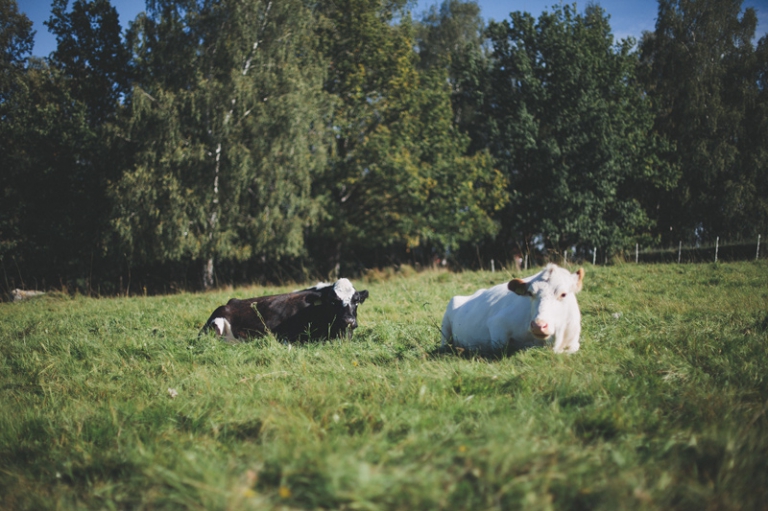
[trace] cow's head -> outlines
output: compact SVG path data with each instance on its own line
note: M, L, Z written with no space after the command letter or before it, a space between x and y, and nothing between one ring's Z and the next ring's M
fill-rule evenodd
M545 340L551 337L558 330L565 327L565 322L572 317L568 308L578 307L575 298L575 294L581 291L585 271L581 268L573 274L554 264L548 264L545 270L534 276L526 279L513 279L508 284L508 289L518 295L527 297L531 300L530 331L536 338Z
M332 284L322 284L313 288L319 293L319 297L312 297L313 305L322 307L328 318L329 324L328 332L331 337L342 337L351 338L354 330L358 327L357 318L357 308L369 297L368 290L356 291L349 279L343 278Z

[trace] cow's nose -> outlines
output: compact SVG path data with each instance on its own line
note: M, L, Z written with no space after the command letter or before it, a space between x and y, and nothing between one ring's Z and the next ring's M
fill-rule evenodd
M539 320L535 320L530 323L531 332L535 335L548 335L549 331L549 325L544 321Z
M355 319L353 318L346 318L345 321L347 328L353 329L357 327L357 324Z

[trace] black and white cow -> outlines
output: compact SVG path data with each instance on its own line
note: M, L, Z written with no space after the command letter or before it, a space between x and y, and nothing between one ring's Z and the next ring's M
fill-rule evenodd
M368 298L368 290L356 291L348 279L343 278L332 284L323 283L307 289L290 293L252 298L242 300L234 298L214 311L202 329L201 334L211 329L229 341L273 333L277 338L291 342L342 337L351 338L353 331L357 326L357 307Z

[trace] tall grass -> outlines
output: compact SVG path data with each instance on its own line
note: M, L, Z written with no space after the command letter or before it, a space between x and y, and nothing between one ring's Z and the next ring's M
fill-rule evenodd
M360 327L352 340L288 346L269 338L233 345L197 333L212 309L230 298L287 291L291 288L254 288L215 293L109 299L55 296L0 306L0 509L263 509L267 508L388 509L766 509L768 493L768 262L712 265L625 265L587 268L584 290L579 296L583 317L582 351L569 357L538 348L494 360L431 353L440 342L438 326L448 298L507 280L510 274L427 272L355 285L372 293L359 312Z

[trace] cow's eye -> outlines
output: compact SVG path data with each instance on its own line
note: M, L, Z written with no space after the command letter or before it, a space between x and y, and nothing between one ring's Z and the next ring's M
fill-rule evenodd
M559 298L562 299L566 297L567 293L565 292L564 292L560 294Z

